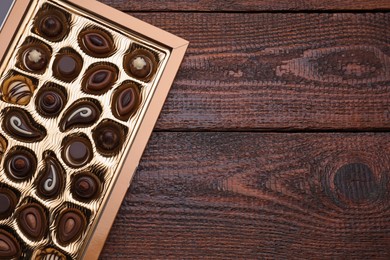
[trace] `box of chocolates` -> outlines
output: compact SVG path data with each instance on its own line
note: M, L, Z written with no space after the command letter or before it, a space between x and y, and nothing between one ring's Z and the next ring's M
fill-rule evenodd
M97 259L147 143L188 45L187 41L166 32L94 0L3 0L1 4L0 38L0 215L0 259Z

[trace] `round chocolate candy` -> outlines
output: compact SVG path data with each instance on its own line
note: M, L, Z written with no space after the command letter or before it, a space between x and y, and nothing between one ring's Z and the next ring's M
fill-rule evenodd
M115 117L121 120L126 121L136 112L141 102L140 92L138 86L133 83L126 83L117 89L114 94L112 101L112 111Z
M60 214L58 222L57 231L57 237L59 241L62 245L66 245L75 241L80 237L85 228L87 223L84 214L80 211L76 209L67 209Z
M61 131L65 131L77 127L87 127L91 125L96 122L99 118L101 113L101 109L95 104L99 101L85 100L76 101L65 113L60 123L60 127Z
M125 132L122 127L118 124L114 122L110 121L106 121L99 124L93 131L93 138L96 145L98 152L104 155L109 156L113 156L118 153L121 149L125 140L126 136Z
M63 39L69 31L69 27L67 19L65 15L60 11L54 10L50 9L52 10L47 10L42 12L38 14L38 18L35 22L35 31L40 35L52 41L58 41Z
M65 255L56 249L52 248L46 248L44 249L39 249L35 251L32 258L30 259L37 260L66 260L67 258Z
M27 70L36 73L43 73L46 69L47 66L50 59L51 54L49 48L42 44L28 44L28 45L24 47L20 59L22 62L22 67Z
M6 132L11 136L17 139L27 142L36 142L42 140L46 136L46 132L42 126L37 124L28 113L28 112L22 109L18 108L13 108L5 112L3 123L3 127Z
M28 78L24 76L19 75L15 75L10 77L11 78L6 79L2 85L3 100L8 103L20 105L26 105L29 103L35 89L33 82Z
M59 79L65 82L71 82L76 78L77 78L82 68L83 63L81 58L78 54L71 52L67 53L58 54L54 62L53 68L54 76Z
M64 180L65 172L60 163L55 157L54 155L47 155L44 160L44 170L38 175L40 176L37 183L37 188L38 194L42 197L47 199L51 199L55 198L62 192L64 185Z
M19 211L17 217L17 221L19 226L22 231L29 239L38 241L42 239L48 231L48 225L46 215L43 208L39 204L31 203L32 204L27 204L22 207Z
M118 73L117 69L111 66L105 65L93 65L86 73L82 84L82 88L86 93L93 94L102 94L108 91L115 83L118 77Z
M142 49L138 49L126 55L124 59L124 67L127 73L131 76L140 80L149 81L154 75L157 69L157 62L155 56L149 51Z
M110 56L113 52L115 47L114 48L114 43L111 36L107 32L97 29L87 29L80 33L79 40L79 44L82 50L90 56L97 57L101 58Z
M25 149L15 149L6 156L4 167L6 173L8 177L16 181L24 181L32 177L35 172L37 164L35 156L29 151Z
M38 93L36 101L37 111L44 116L49 117L55 117L61 112L64 107L66 102L66 98L62 91L56 88L43 88Z
M72 183L72 187L71 190L73 195L77 200L84 201L89 201L97 197L100 191L100 187L101 185L100 181L94 174L90 173L81 173L76 176L75 177Z
M4 230L0 229L0 259L18 259L21 254L21 249L19 244L15 237L8 232Z
M65 163L69 166L75 168L83 167L91 161L93 156L92 152L92 146L90 142L87 138L78 136L70 137L64 142L62 152L62 157Z
M0 219L5 219L7 218L14 212L18 199L15 193L9 189L3 188L1 188L0 191Z

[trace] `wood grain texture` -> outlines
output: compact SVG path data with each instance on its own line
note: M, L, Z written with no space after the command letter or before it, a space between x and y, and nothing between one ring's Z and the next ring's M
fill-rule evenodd
M390 10L390 2L387 0L325 0L321 1L315 0L276 0L228 0L222 1L200 0L170 0L164 1L158 0L140 1L118 0L98 0L121 10L128 11L200 11L205 12L238 11L245 12L268 11L289 11L324 10Z
M390 259L390 133L334 134L199 133L155 133L152 138L115 223L101 259Z
M260 14L192 13L136 13L135 16L185 38L191 42L187 55L180 70L157 126L157 130L177 130L181 131L196 130L299 130L314 129L325 130L344 129L355 130L390 129L390 13L343 13L315 14L299 13L295 14L265 13Z

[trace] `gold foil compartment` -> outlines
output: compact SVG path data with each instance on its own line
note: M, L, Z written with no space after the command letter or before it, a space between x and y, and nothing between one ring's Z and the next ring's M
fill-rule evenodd
M4 101L3 94L0 103L0 110L7 108L23 108L31 115L32 119L47 130L47 134L42 141L29 143L16 139L6 133L2 135L6 143L5 154L17 147L23 147L34 152L37 160L37 168L32 178L22 182L15 182L5 174L4 168L0 168L0 187L7 187L20 193L20 197L17 208L28 202L37 203L44 206L50 229L43 239L36 241L25 236L18 225L15 214L6 219L0 220L0 228L12 233L21 245L21 258L39 257L42 252L57 253L69 259L80 258L83 248L90 239L97 220L103 209L102 205L106 201L114 181L119 173L121 164L136 134L140 121L141 112L145 110L155 90L157 83L166 63L166 58L171 53L168 49L123 29L74 6L61 1L51 0L37 0L30 17L26 17L27 25L17 42L15 48L9 50L12 54L12 58L8 60L3 74L0 79L0 85L11 76L20 75L28 78L34 83L35 89L29 103L25 105L11 104ZM45 169L44 159L47 151L51 151L56 157L66 172L64 190L55 198L48 200L38 195L37 188L38 175ZM83 128L78 127L62 133L58 127L66 111L79 99L96 99L101 107L101 114L98 121ZM98 152L93 136L93 130L106 120L112 121L125 129L126 135L122 150L117 154L108 156ZM62 150L62 142L68 135L84 135L90 140L94 156L90 163L80 168L75 169L68 166L60 155ZM115 92L125 82L131 82L138 85L142 101L139 108L130 118L123 121L114 116L111 107L111 102ZM68 208L76 208L85 214L88 223L83 233L74 241L68 244L59 243L56 229L59 219L59 214ZM124 63L124 56L128 53L137 49L145 49L151 52L156 59L157 68L153 77L147 82L132 77L125 72ZM112 38L116 50L108 57L93 57L85 53L80 46L79 39L80 33L89 28L99 29L108 33ZM51 49L51 55L47 69L41 74L33 73L24 68L17 57L24 44L30 42L43 43ZM87 93L81 89L87 70L97 64L112 66L117 70L117 77L110 89L103 93ZM37 31L35 24L38 18L37 14L39 10L47 12L60 11L65 15L69 28L66 34L60 39L49 39ZM36 104L39 92L46 87L53 87L61 89L66 97L65 106L57 117L46 117L37 111ZM70 51L79 54L83 62L80 73L73 81L69 82L54 77L53 66L56 56L63 51ZM73 196L71 189L72 182L77 175L84 172L88 172L97 176L101 183L99 196L89 201L82 201ZM4 114L0 113L0 120L4 121ZM0 162L4 164L4 157Z

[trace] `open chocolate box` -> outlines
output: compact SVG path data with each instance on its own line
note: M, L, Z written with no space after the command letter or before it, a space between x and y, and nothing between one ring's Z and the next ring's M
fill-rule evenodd
M0 158L1 162L0 181L0 259L97 259L152 131L188 45L186 41L93 0L16 0L0 33Z

